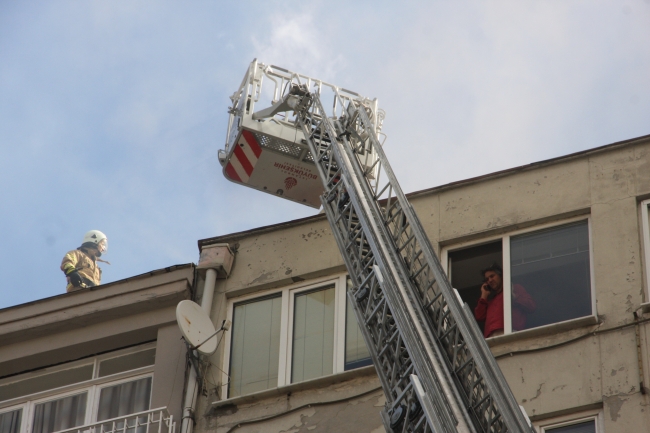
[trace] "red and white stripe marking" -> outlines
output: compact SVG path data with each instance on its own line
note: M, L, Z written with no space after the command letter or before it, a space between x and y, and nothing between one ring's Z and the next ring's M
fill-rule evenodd
M243 130L239 140L235 147L232 157L226 166L226 174L233 180L244 183L248 182L255 166L262 152L262 149L253 135L250 131Z

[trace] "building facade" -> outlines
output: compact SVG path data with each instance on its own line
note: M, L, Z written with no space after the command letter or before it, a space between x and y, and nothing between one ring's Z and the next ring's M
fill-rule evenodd
M179 301L192 298L196 267L190 264L174 266L112 283L76 291L0 310L0 433L49 433L60 431L97 433L104 431L143 433L152 429L161 433L173 433L179 429L186 372L186 350L176 323L175 308Z
M324 214L199 241L200 265L179 265L124 280L0 310L0 433L108 432L145 433L155 427L159 433L385 432L379 414L386 401L345 294L349 287L345 268ZM650 348L650 135L618 143L409 194L410 200L458 295L474 309L480 296L481 270L495 263L501 267L504 284L503 334L486 338L516 398L539 433L640 432L650 426ZM200 302L214 324L224 324L215 353L190 361L176 322L175 305L188 298ZM523 289L535 305L523 312L517 299Z
M639 432L650 426L648 327L650 245L648 219L650 196L650 135L419 192L408 196L459 295L474 309L481 292L482 269L496 262L503 269L504 291L504 304L504 334L487 340L516 397L539 432ZM195 409L198 433L307 432L384 432L378 413L384 403L383 393L346 300L346 271L325 217L322 215L199 241L201 251L226 242L236 255L229 279L217 281L212 307L213 323L230 320L233 326L222 336L216 353L204 360L203 389ZM534 309L522 313L516 299L521 286L534 301Z

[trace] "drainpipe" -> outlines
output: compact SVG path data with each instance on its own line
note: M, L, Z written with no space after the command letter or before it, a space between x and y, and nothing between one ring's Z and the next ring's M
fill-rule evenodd
M234 256L228 244L215 244L202 247L199 262L197 269L206 271L204 287L200 306L210 318L211 313L216 282L217 277L226 278L229 276ZM196 421L195 416L195 409L197 404L199 384L197 378L197 374L194 368L190 367L186 392L184 397L181 429L180 433L192 433L193 428ZM195 351L195 357L199 353Z

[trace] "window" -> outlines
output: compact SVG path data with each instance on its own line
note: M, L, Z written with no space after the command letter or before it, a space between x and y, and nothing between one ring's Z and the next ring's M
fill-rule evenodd
M487 313L488 333L502 327L506 334L592 315L595 310L595 301L593 296L589 234L589 220L584 218L567 223L533 230L515 232L480 244L465 245L448 248L442 251L448 261L448 271L452 286L458 290L462 299L473 309L478 305L484 281L481 271L495 264L500 268L503 291L502 295L491 293L487 299L487 305L497 306L497 314L502 322L495 325L495 317ZM480 327L485 331L485 322L479 322ZM509 300L499 306L499 299Z
M0 383L0 433L50 433L91 423L143 411L149 409L155 348L151 343L140 347L128 349L16 376L3 379Z
M229 396L243 395L277 386L280 340L281 295L277 295L270 298L235 304L232 320L232 347L230 365L230 383Z
M346 277L342 275L335 278L320 279L308 284L295 285L268 293L262 296L258 294L235 299L231 301L228 311L229 318L232 322L231 335L226 341L224 357L223 390L229 398L338 373L370 364L369 353L364 343L352 309L347 305L346 286Z
M650 303L650 200L646 200L641 203L641 214L642 232L645 263L646 295L645 303Z
M0 413L0 433L18 433L20 428L22 412L22 408L17 410L8 411L4 413Z
M346 305L345 344L345 362L344 366L345 370L349 370L373 364L368 348L365 343L353 309L353 306L346 296ZM347 291L351 291L353 286L349 277L346 280Z
M595 414L588 417L583 417L580 419L571 419L567 417L561 417L565 419L562 422L554 421L551 424L548 420L538 427L537 431L541 433L597 433L602 431L602 415L600 412L599 414Z
M291 379L293 383L327 375L333 373L334 332L335 304L335 288L333 286L296 294L294 298L294 315L292 349L292 372Z
M31 428L32 433L49 433L83 425L86 417L87 396L87 392L49 401L35 405L32 430Z

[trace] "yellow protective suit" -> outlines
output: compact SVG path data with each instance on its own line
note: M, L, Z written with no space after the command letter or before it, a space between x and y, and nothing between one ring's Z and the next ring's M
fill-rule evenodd
M63 258L61 266L61 270L67 275L74 270L78 271L79 275L84 279L86 286L101 285L101 269L97 264L96 259L87 254L84 247L68 252ZM75 287L70 283L70 279L66 277L68 283L66 288L66 292L70 292L84 287Z

